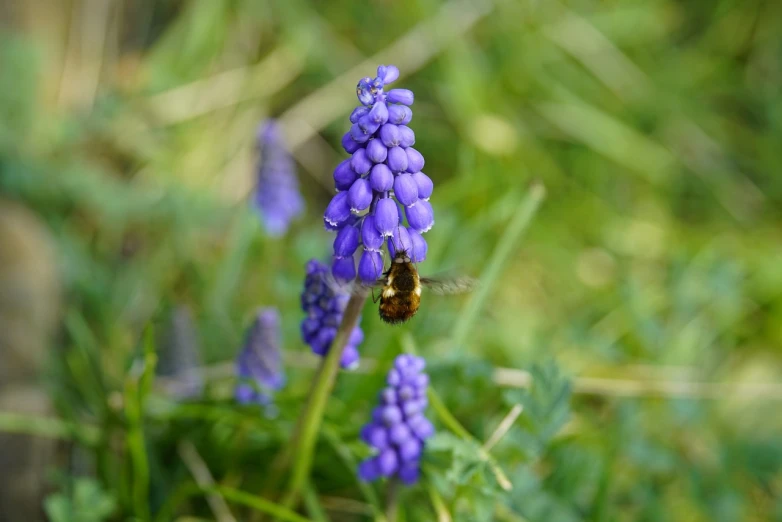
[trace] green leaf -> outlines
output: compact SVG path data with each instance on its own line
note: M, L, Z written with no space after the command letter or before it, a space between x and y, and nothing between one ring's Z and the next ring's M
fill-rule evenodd
M98 482L90 478L77 478L73 486L72 497L64 493L55 493L46 498L44 502L44 508L48 518L52 522L102 522L112 515L117 506L115 499L103 490Z

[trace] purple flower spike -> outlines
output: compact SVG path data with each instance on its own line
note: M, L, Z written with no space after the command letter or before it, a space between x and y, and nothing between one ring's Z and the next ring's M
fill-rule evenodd
M422 373L425 365L423 359L409 355L399 355L388 375L389 388L385 388L380 394L380 405L373 413L373 421L364 426L361 432L361 439L376 451L376 455L365 460L358 467L359 478L364 481L374 481L381 477L398 477L404 484L411 485L418 481L420 473L420 462L425 446L425 441L435 433L433 427L422 413L427 401L415 397L425 397L429 379L422 379L426 374Z
M304 204L296 177L295 164L286 147L278 125L273 120L261 125L258 134L258 142L261 153L257 173L257 185L253 195L252 203L260 215L266 232L271 236L281 236L286 233L291 222L303 212Z
M413 92L407 89L391 89L387 94L387 100L391 103L398 103L409 106L413 104L414 100L414 96Z
M338 279L348 279L357 275L363 282L373 282L384 273L384 242L392 255L398 250L408 250L410 257L418 262L426 258L427 242L419 235L432 227L434 220L429 200L433 187L432 180L419 171L424 167L424 159L420 152L412 148L416 141L415 132L406 125L412 120L413 93L406 89L389 89L387 85L399 78L399 70L393 65L380 65L375 78L365 77L358 82L356 93L361 105L355 108L350 115L351 128L342 138L342 146L352 156L338 165L333 174L337 193L328 206L324 215L326 228L337 232L332 272ZM360 246L364 247L357 266L353 262L353 254ZM323 337L318 342L323 346L331 341ZM346 227L353 227L352 231L342 231ZM385 241L393 237L396 241Z
M235 390L235 399L242 404L254 403L266 406L271 403L271 393L284 385L285 379L282 371L281 352L281 339L280 316L276 308L263 308L258 310L255 319L247 332L244 345L236 361L236 371L239 381Z
M343 313L349 299L348 290L342 289L329 277L328 266L316 260L311 260L308 264L304 290L301 296L302 307L307 315L300 326L303 339L317 355L323 356L328 353L342 319ZM340 361L342 368L355 368L358 362L358 346L363 340L363 333L358 325L351 334ZM332 267L334 278L347 275L346 279L355 279L355 270L353 256L340 258L336 257Z

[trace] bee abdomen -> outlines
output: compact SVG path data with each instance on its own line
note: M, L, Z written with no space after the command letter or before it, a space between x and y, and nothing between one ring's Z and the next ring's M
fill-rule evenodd
M379 314L382 320L391 324L396 324L405 322L414 316L418 309L420 302L420 297L413 292L403 293L398 292L389 297L381 297L379 309Z

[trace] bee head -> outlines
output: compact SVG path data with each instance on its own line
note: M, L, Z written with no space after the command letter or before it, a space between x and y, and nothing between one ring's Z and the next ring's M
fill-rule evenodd
M398 250L395 255L393 262L396 263L410 263L411 259L408 254L406 250Z

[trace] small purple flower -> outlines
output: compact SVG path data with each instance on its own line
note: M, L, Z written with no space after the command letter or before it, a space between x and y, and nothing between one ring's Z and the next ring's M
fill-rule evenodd
M261 215L264 227L268 234L272 236L281 236L285 234L291 221L302 213L304 208L304 203L300 193L295 171L295 164L284 144L278 125L273 120L269 120L260 126L257 137L261 152L258 167L257 184L253 199L253 203Z
M375 78L365 77L359 81L356 91L361 105L355 108L350 116L351 128L342 138L343 149L352 157L340 163L333 172L337 193L327 207L323 217L326 228L336 231L338 236L334 243L334 255L331 272L336 279L349 280L358 276L363 282L372 282L382 275L384 266L383 247L385 238L402 237L391 248L401 245L400 249L415 251L411 257L418 263L426 258L427 244L421 234L431 229L434 223L432 208L429 202L433 187L432 180L421 171L425 163L422 154L412 147L415 143L415 133L407 125L412 119L413 92L406 89L384 89L399 77L399 70L394 66L380 65ZM356 267L356 260L349 250L356 250L359 246L363 249ZM344 233L346 227L355 228L356 232Z
M342 319L345 308L349 299L349 292L340 290L336 283L330 278L328 266L316 260L311 260L307 265L307 272L304 289L301 298L302 307L307 315L300 326L303 339L317 355L324 356L328 353ZM345 280L355 278L355 266L352 255L357 248L360 234L354 227L348 226L339 230L335 242L335 249L338 253L331 271L345 276ZM358 366L359 359L358 346L363 340L363 331L357 326L351 334L342 355L340 364L343 368L352 369Z
M387 377L388 386L380 392L380 405L374 410L372 420L362 428L361 437L364 442L376 450L376 454L360 463L357 473L362 481L373 481L381 477L397 476L404 483L410 485L418 481L420 462L426 440L434 434L434 427L422 413L428 404L426 395L429 378L423 371L425 364L423 358L404 354L397 357Z
M236 366L236 371L239 381L235 390L235 397L238 402L244 404L254 403L266 406L271 404L271 392L280 389L285 383L281 360L281 340L280 317L276 308L271 307L259 309L254 321L247 332L243 348L237 357Z

